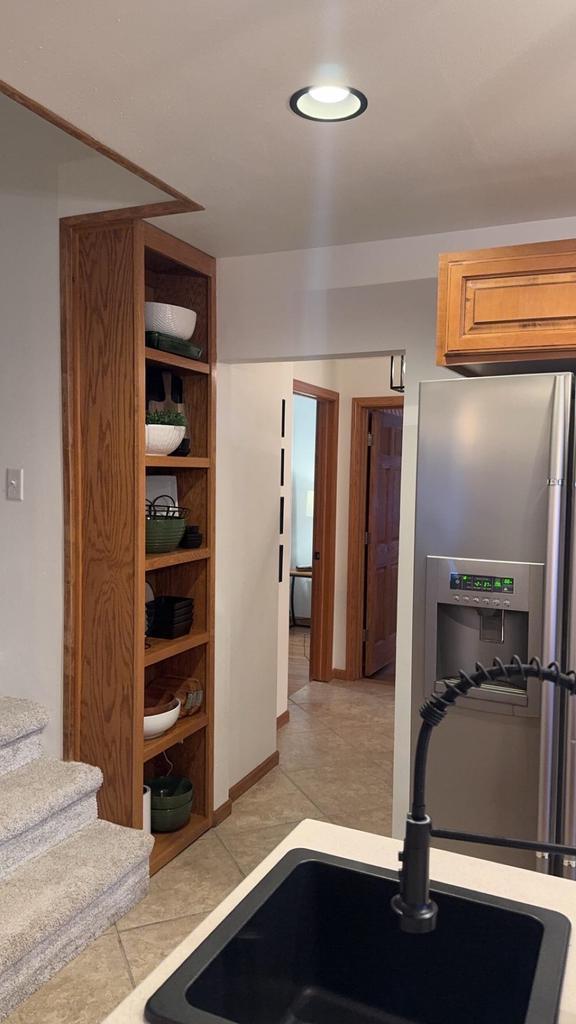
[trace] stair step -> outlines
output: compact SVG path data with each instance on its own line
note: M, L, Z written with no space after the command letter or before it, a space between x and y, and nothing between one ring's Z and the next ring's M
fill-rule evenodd
M47 712L42 706L31 701L12 697L0 696L0 775L6 772L15 770L42 754L41 734L48 721Z
M48 722L48 715L45 708L33 701L5 696L0 696L0 746L9 743L28 734L42 730Z
M24 999L44 983L145 895L148 887L148 860L153 844L153 838L146 833L98 820L51 850L20 868L0 884L0 1019L7 1015Z
M102 773L97 767L75 762L65 762L50 758L40 758L14 771L0 776L0 879L6 877L26 861L39 856L97 818L96 794L102 783Z

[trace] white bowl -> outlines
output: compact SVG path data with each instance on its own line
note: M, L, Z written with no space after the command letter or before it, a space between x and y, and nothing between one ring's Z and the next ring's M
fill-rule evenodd
M163 734L175 724L179 718L181 703L178 699L175 699L175 707L168 711L158 714L144 716L144 738L147 739L157 737Z
M152 331L166 334L181 340L189 340L194 332L197 319L197 313L187 308L169 304L156 302L145 302L145 331Z
M164 424L146 424L145 447L147 455L168 455L178 448L184 437L186 428L183 426L176 426Z

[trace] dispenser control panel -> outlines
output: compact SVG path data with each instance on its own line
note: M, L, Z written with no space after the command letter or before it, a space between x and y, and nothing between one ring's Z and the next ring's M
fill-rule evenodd
M455 573L450 573L450 589L497 594L514 594L514 577L506 576L495 576Z

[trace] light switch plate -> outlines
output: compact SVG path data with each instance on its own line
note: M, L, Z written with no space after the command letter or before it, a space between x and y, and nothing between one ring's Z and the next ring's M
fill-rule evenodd
M23 468L9 468L6 472L6 496L8 500L15 501L23 501Z

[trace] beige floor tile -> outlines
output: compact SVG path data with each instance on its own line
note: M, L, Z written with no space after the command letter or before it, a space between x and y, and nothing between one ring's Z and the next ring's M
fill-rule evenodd
M98 939L26 1001L5 1020L4 1024L99 1024L125 997L133 989L125 957L116 934L106 934Z
M394 688L387 683L367 681L348 682L339 680L335 680L327 683L315 681L309 681L292 695L291 699L302 706L311 703L325 704L335 702L345 703L351 701L371 699L380 700L394 704Z
M382 754L382 746L367 743L365 747L356 747L343 737L338 735L332 730L321 725L312 723L310 727L293 730L288 727L278 732L278 747L280 754L280 768L289 770L335 765L349 762L358 763L371 763Z
M277 767L234 803L232 813L218 828L218 832L222 837L290 822L297 822L305 818L314 818L318 813L318 809Z
M290 700L288 706L290 717L288 725L283 727L283 729L289 728L292 731L302 728L308 728L314 724L312 716L302 707Z
M341 814L334 815L331 820L335 824L361 831L387 836L392 834L392 806L391 795L384 794L382 804L376 808L359 811L352 808L348 811Z
M380 806L392 791L392 756L388 754L388 760L384 763L363 765L343 764L343 765L287 772L288 776L330 820L345 809L351 807L358 811Z
M211 832L193 844L152 878L148 895L122 919L117 924L119 931L189 915L203 914L213 909L243 878L233 859L215 834Z
M332 731L352 750L376 762L387 761L394 748L394 723L392 719L389 723L376 722L376 724L332 723Z
M120 938L135 984L142 980L185 938L205 919L205 914L189 915L171 920L132 929L120 933Z
M244 873L248 874L295 828L297 823L292 822L238 834L227 835L223 840ZM325 820L318 811L314 817L318 820Z
M336 701L321 703L312 702L305 705L306 712L318 723L341 733L342 727L348 725L358 725L390 727L394 719L394 708L385 701L375 698L359 697L346 702Z

